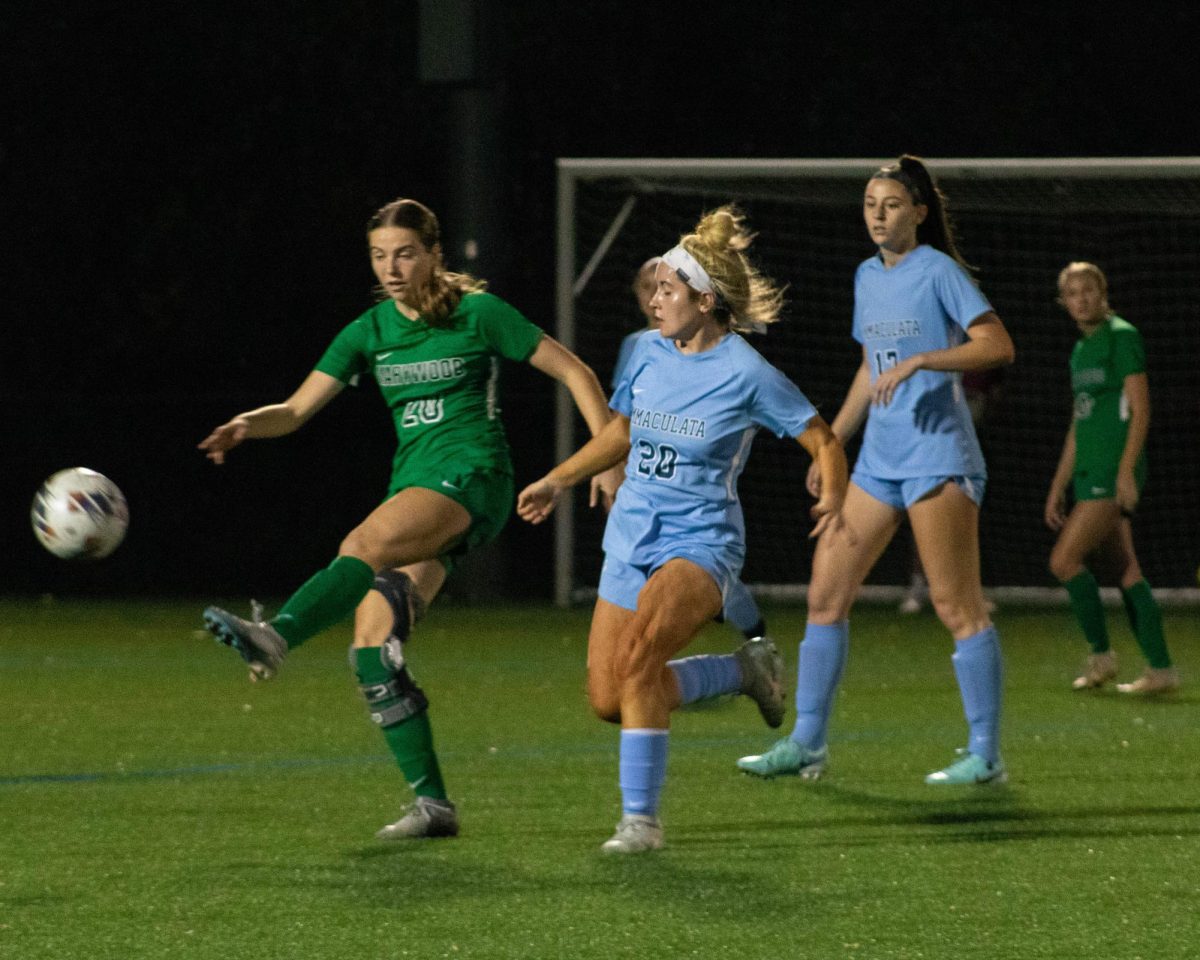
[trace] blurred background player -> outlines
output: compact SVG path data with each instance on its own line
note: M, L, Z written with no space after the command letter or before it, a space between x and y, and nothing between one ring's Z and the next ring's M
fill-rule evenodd
M485 291L483 281L444 269L437 216L418 201L401 198L381 208L367 224L368 249L381 300L340 332L307 378L287 401L242 413L217 428L198 446L218 465L242 440L281 436L297 430L361 374L373 375L392 413L398 441L387 498L342 541L336 560L305 583L267 623L256 610L248 621L212 606L203 613L209 631L244 657L254 679L270 679L292 649L355 612L351 663L369 710L416 796L401 818L376 834L383 839L455 835L459 826L434 750L426 697L405 665L404 644L412 627L441 588L456 558L498 536L513 507L513 469L494 394L500 358L527 363L567 386L593 435L611 418L602 388L590 368L504 301Z
M672 660L717 613L744 560L744 522L735 486L759 424L798 441L813 457L824 485L812 512L817 536L835 520L845 494L846 462L840 443L798 388L736 333L778 319L782 292L753 269L743 253L752 238L736 208L724 207L708 214L656 266L657 291L651 301L662 334L639 339L611 400L616 416L594 440L519 494L517 510L520 517L537 524L550 514L565 489L625 459L626 475L606 524L604 562L589 636L588 687L591 706L600 719L621 724L619 774L623 814L614 834L601 848L608 853L639 853L663 845L657 806L666 771L670 712L686 703L740 691L753 697L772 727L782 721L781 660L768 640L750 640L734 655Z
M817 545L808 595L808 626L800 647L794 730L763 754L740 758L738 768L763 777L792 773L811 780L821 775L827 763L827 726L848 651L850 610L863 581L896 532L906 512L929 583L932 605L956 642L952 660L968 725L968 743L954 762L924 778L931 786L999 782L1006 776L999 748L1002 664L998 634L987 613L980 580L978 516L986 482L986 470L957 374L1011 363L1015 350L1005 327L969 275L955 243L942 195L919 158L907 156L875 173L866 184L862 215L877 252L859 266L855 276L853 335L862 345L862 362L832 427L843 444L866 422L865 434L846 498L842 524L826 531ZM810 471L810 491L819 495L822 478Z
M1122 693L1145 694L1174 691L1180 683L1166 646L1160 609L1143 575L1133 545L1132 520L1146 477L1145 445L1150 423L1150 401L1143 340L1136 328L1110 310L1106 277L1099 267L1089 262L1070 262L1058 277L1059 301L1083 334L1070 355L1070 370L1074 398L1072 419L1045 505L1045 523L1059 534L1050 558L1050 571L1067 589L1072 609L1091 650L1082 674L1073 681L1074 690L1099 688L1117 676L1117 658L1110 645L1098 582L1088 564L1104 563L1114 569L1131 627L1149 666L1140 678L1116 687ZM1067 513L1067 487L1073 491L1074 505Z
M639 339L658 330L660 322L656 317L651 302L656 292L655 271L662 257L653 257L643 263L635 275L631 290L646 326L627 335L621 341L610 385L615 390ZM730 586L719 618L733 625L747 639L766 636L767 625L753 596L744 583L739 579Z
M661 257L652 257L641 265L634 277L631 290L645 325L625 336L619 346L611 381L611 387L615 390L632 354L638 340L643 336L658 329L660 323L654 312L651 302L657 290L655 275L657 266L661 261Z

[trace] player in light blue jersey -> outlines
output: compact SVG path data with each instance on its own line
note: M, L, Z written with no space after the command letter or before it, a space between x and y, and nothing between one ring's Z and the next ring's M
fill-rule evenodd
M808 597L808 627L800 647L794 730L765 753L738 760L739 769L758 775L796 774L811 780L821 775L827 762L826 727L848 650L849 613L859 588L907 514L929 583L931 603L956 642L953 660L969 729L967 745L954 763L925 777L932 785L1001 782L1006 776L999 749L1002 664L998 636L988 614L980 580L977 516L985 485L985 468L962 389L961 374L1011 363L1015 350L1004 325L972 281L958 253L940 192L920 159L907 156L877 172L867 183L862 214L878 253L860 265L855 278L854 336L862 345L862 362L832 428L843 443L866 421L866 431L844 507L844 525L829 530L817 545ZM819 492L822 478L810 472L810 491Z
M636 301L645 325L625 336L620 343L610 385L615 389L639 339L649 333L657 331L660 323L654 312L651 302L657 291L656 270L661 258L656 256L647 260L639 267L631 286L631 291Z
M652 257L641 265L634 279L631 290L647 325L625 336L621 341L611 381L612 389L616 389L627 366L638 341L647 336L657 336L660 321L655 317L651 301L657 289L655 274L660 257ZM766 636L767 630L766 622L749 588L739 578L728 590L720 618L734 626L747 640Z
M670 711L685 703L726 693L747 692L762 704L781 697L781 661L767 641L752 641L736 655L692 657L671 661L718 612L743 563L745 534L736 485L758 426L795 438L814 458L822 492L812 509L814 536L835 527L847 485L845 455L831 430L796 386L737 334L777 319L781 292L751 267L743 252L751 240L741 215L727 206L705 216L658 264L654 312L661 322L660 335L645 335L638 342L610 402L616 416L597 437L518 496L518 515L535 524L547 518L565 489L627 458L626 476L608 519L604 541L605 559L589 637L588 684L591 707L603 720L621 724L619 772L624 813L615 833L601 848L608 853L638 853L663 845L657 805L665 775Z

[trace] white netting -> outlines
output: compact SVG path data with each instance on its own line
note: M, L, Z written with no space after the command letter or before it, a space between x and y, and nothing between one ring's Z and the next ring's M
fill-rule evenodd
M1067 359L1077 333L1054 300L1056 273L1069 260L1094 260L1107 271L1113 308L1140 329L1146 341L1153 408L1149 480L1135 530L1142 564L1155 587L1194 586L1200 545L1200 405L1193 387L1200 358L1200 163L1175 163L1168 169L1144 161L1089 163L931 162L948 197L962 252L978 270L978 281L1011 332L1019 352L980 431L991 478L981 522L985 584L1044 588L1053 584L1045 565L1054 536L1042 525L1042 504L1071 414ZM862 190L872 162L804 166L801 162L737 171L720 164L702 170L643 161L613 170L581 160L563 164L567 223L561 226L560 285L579 285L581 270L591 267L567 308L560 292L560 332L607 383L621 337L642 323L629 290L634 269L648 257L668 249L705 209L733 200L742 205L758 235L752 254L765 273L790 285L785 320L752 343L795 380L829 420L833 418L861 356L850 334L853 272L871 250L859 214ZM744 579L750 584L806 584L811 550L805 538L809 500L800 487L807 458L793 445L760 432L740 487L747 519L749 547ZM603 519L577 505L561 559L572 593L595 586ZM871 584L899 584L907 580L907 538L903 533L876 566Z

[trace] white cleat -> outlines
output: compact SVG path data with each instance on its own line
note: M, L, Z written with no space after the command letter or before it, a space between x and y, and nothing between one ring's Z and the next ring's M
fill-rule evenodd
M663 832L661 824L657 817L644 815L626 814L617 825L615 834L601 845L601 852L608 854L630 854L661 849L663 845Z
M1100 653L1093 653L1088 656L1083 672L1072 683L1072 689L1077 691L1100 688L1117 676L1117 658L1115 652L1110 650Z
M418 839L456 836L460 830L455 807L450 801L418 796L397 821L381 828L376 834L376 838L384 840Z
M1174 667L1166 668L1147 668L1142 676L1131 682L1118 684L1116 688L1121 694L1140 695L1149 695L1174 692L1180 688L1180 681L1178 673Z

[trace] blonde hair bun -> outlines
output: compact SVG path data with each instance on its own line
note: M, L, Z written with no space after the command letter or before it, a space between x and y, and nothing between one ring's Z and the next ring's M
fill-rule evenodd
M740 251L749 247L753 237L745 227L745 218L733 205L726 205L704 215L695 228L695 235L700 242L714 251L736 250Z
M692 255L709 276L717 296L717 314L729 328L740 333L764 331L766 326L778 320L783 301L783 290L768 278L761 275L745 255L755 236L748 227L745 217L735 205L727 204L704 214L692 233L682 236L678 244Z

